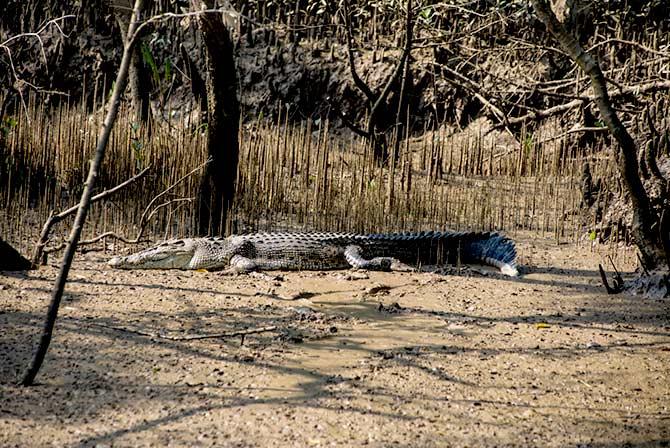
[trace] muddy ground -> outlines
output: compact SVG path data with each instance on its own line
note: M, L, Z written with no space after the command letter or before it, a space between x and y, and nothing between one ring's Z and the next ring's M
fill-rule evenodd
M668 446L670 442L670 301L604 295L596 269L603 256L586 247L558 245L549 240L527 239L519 244L525 274L518 280L466 270L455 276L424 273L279 272L276 279L248 276L228 278L207 272L113 271L102 264L109 255L90 253L78 256L71 275L52 346L36 387L22 388L15 385L35 347L56 269L50 266L31 273L0 273L0 446L289 446L293 447L344 446L481 446ZM218 339L174 340L185 335L208 335L252 329L268 331Z

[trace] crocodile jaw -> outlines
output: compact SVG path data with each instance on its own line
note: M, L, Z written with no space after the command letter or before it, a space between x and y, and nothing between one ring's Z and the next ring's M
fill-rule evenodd
M108 261L109 266L119 269L192 269L191 264L197 249L189 241L181 240L174 240L131 255L123 257L115 257Z

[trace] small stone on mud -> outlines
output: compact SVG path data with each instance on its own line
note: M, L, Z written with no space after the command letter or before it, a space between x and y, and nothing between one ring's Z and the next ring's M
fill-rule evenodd
M300 291L293 293L283 297L281 297L285 300L292 301L302 299L308 299L315 296L316 294L311 292L303 291Z
M365 294L373 295L374 294L388 294L391 288L386 285L378 284L367 288L364 290Z
M378 306L378 311L381 312L385 312L391 314L397 314L403 311L405 309L404 308L400 306L398 302L395 302L389 305L384 305L384 304L380 302Z

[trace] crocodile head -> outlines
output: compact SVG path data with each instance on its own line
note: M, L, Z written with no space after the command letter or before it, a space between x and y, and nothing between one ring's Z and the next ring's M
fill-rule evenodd
M167 241L151 248L126 256L113 258L107 263L112 267L120 269L203 269L222 268L227 264L230 258L225 240L219 239L188 238Z

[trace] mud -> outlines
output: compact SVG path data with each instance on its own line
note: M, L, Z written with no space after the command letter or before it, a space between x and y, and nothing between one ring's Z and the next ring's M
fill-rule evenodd
M36 345L57 268L52 266L28 273L2 273L0 285L0 446L362 446L599 446L667 446L670 441L670 301L604 293L596 267L605 257L588 247L555 244L548 240L527 239L519 245L525 275L515 280L478 267L450 275L407 273L298 272L228 278L208 272L112 271L103 262L112 254L90 253L78 256L73 267L50 352L35 387L23 388L16 385ZM228 337L176 341L182 336L204 336L222 333ZM618 267L625 271L635 255L625 253Z

